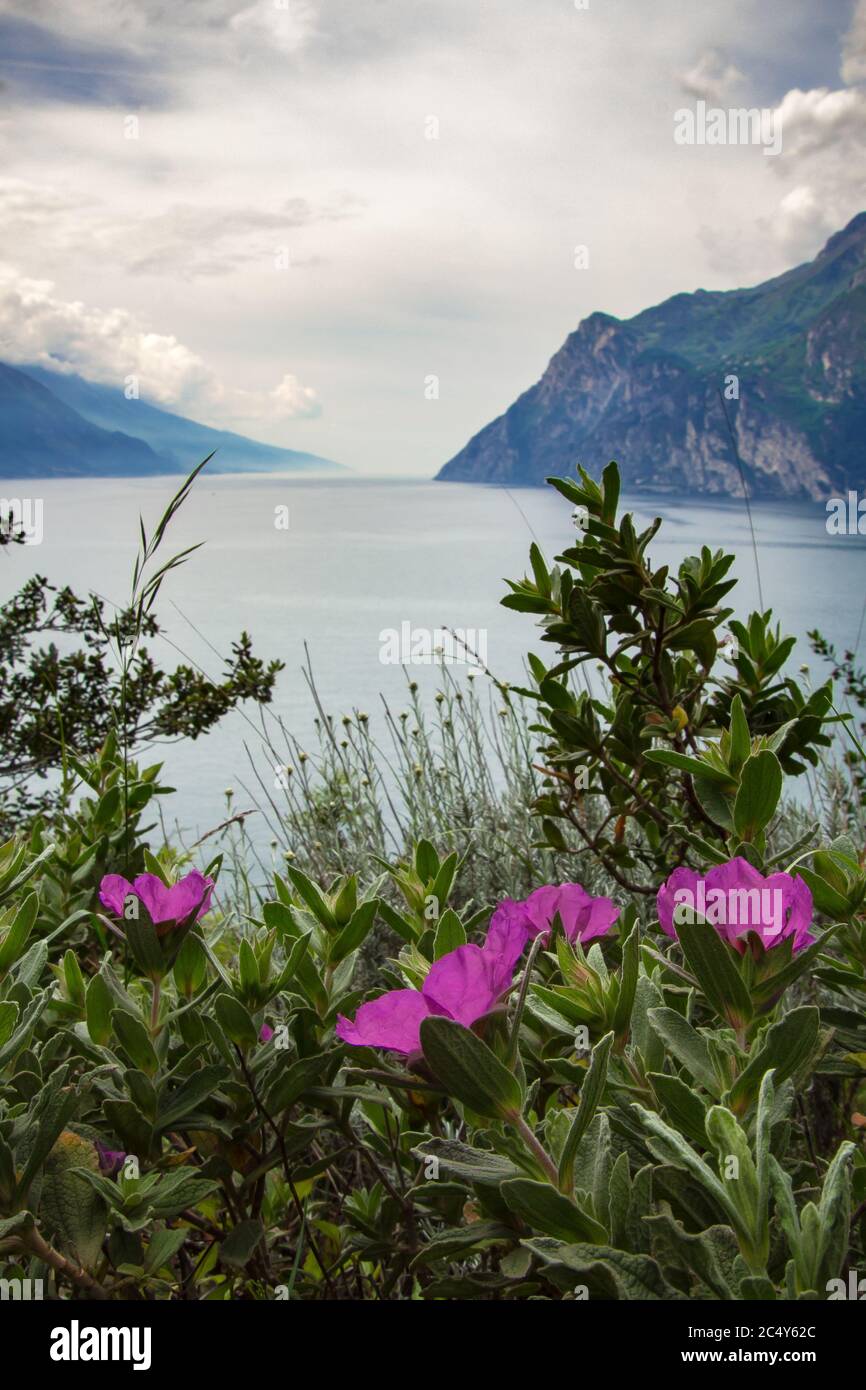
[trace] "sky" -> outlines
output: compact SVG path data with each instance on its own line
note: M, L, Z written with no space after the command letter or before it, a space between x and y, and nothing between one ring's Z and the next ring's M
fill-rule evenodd
M866 203L866 0L727 0L454 0L0 0L0 361L42 363L121 387L134 380L143 398L200 421L333 459L363 473L430 476L535 380L579 320L598 309L625 318L677 292L754 284L809 258ZM782 152L768 155L761 144L678 144L677 112L711 108L759 107L780 124Z

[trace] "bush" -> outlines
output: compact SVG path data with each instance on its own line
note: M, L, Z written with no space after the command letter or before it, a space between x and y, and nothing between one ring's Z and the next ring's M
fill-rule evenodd
M43 1278L52 1296L166 1299L796 1299L838 1297L865 1256L866 882L859 843L793 824L783 805L784 778L821 759L830 689L807 697L773 665L781 646L765 614L746 625L745 665L713 676L723 556L685 564L667 599L666 576L650 570L626 519L614 527L616 480L608 470L602 492L583 482L589 532L567 562L579 584L534 556L533 577L512 589L571 663L603 655L611 686L603 698L571 690L569 670L532 665L535 686L508 698L537 704L544 755L537 787L519 723L509 730L503 790L484 786L476 711L446 687L428 756L474 763L467 817L460 819L461 777L434 796L407 784L390 827L380 809L387 786L366 721L354 716L330 752L273 825L300 848L265 885L223 850L196 868L186 852L150 839L159 768L137 769L112 733L97 754L73 764L81 803L48 826L40 819L0 848L0 1241L5 1277ZM471 819L472 796L487 810L519 801L532 784L541 839ZM479 870L469 836L478 835L488 860ZM320 820L307 832L304 809L318 803ZM412 732L394 765L407 769ZM581 759L589 782L575 789Z

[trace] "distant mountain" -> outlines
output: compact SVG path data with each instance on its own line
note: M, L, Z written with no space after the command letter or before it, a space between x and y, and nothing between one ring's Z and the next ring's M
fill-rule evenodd
M139 400L128 400L121 389L92 383L76 375L50 371L35 364L16 369L0 364L0 477L95 476L129 476L162 473L186 473L212 451L218 451L208 467L209 473L336 470L342 466L313 454L271 446L228 431L216 430Z
M536 485L552 474L573 473L578 462L595 474L611 459L619 461L625 486L652 491L739 495L743 488L718 392L729 375L738 377L739 398L725 403L751 495L824 498L832 491L866 486L866 213L858 214L812 261L754 288L720 292L682 293L625 321L597 312L585 319L551 360L542 378L502 415L479 432L437 475L442 480Z
M161 457L144 441L115 430L100 428L84 418L39 382L23 372L0 363L0 477L153 476L178 471L169 461Z

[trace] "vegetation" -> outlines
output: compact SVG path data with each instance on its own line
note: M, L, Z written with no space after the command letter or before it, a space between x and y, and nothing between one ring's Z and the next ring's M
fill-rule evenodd
M614 466L602 478L554 484L586 517L580 540L550 566L533 547L530 576L511 585L506 606L537 615L552 664L531 655L523 689L445 683L429 715L410 684L405 711L385 710L382 740L363 711L335 721L319 705L318 748L306 751L283 729L267 751L284 776L259 785L277 867L260 863L233 802L217 831L190 850L156 831L168 793L141 755L148 730L196 735L236 699L268 700L276 670L237 652L223 687L204 688L192 670L155 678L144 651L161 582L186 557L158 558L169 520L141 544L128 611L112 620L59 594L45 609L41 581L32 595L38 623L59 603L86 647L87 704L80 669L26 652L34 607L3 614L14 653L3 668L23 707L3 727L4 759L19 783L14 830L0 850L0 1275L43 1279L52 1297L131 1299L661 1299L790 1300L843 1297L849 1271L863 1267L866 1214L866 893L862 833L862 753L855 719L843 719L851 751L842 767L832 764L833 683L805 690L782 670L792 649L765 612L737 625L726 607L731 557L705 550L672 574L651 567L649 543L620 512ZM26 776L53 758L61 790L28 814ZM719 652L725 624L739 645L730 661Z

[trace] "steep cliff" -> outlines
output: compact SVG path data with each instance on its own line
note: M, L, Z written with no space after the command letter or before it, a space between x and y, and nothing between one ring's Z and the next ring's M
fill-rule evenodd
M751 495L826 498L829 492L866 485L866 213L861 213L810 262L751 289L680 294L625 321L598 312L588 316L566 340L537 384L521 395L506 413L482 429L437 475L444 480L535 485L551 474L572 473L579 462L595 473L613 457L620 463L625 486L660 491L735 495L743 491L735 453L739 454ZM734 449L719 394L733 375L725 405L736 445Z

